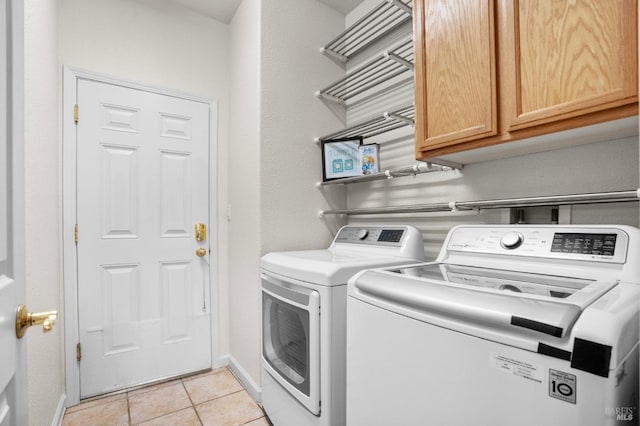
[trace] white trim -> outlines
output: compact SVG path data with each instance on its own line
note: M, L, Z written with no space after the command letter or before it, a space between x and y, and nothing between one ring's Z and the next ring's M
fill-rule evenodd
M63 76L63 102L62 121L63 143L62 168L63 202L63 228L62 235L63 245L64 313L64 337L67 403L72 406L79 403L80 390L79 381L79 366L76 360L76 344L79 340L78 325L77 294L77 264L76 250L73 232L76 221L76 170L75 166L76 152L75 140L76 136L75 125L73 121L73 108L76 102L77 90L76 82L77 74L65 66Z
M236 377L240 380L245 389L254 400L258 403L262 403L262 390L260 386L254 382L250 375L247 372L237 361L231 354L219 358L222 362L221 366L228 366Z
M7 162L11 164L11 175L10 180L11 192L7 201L12 212L12 216L10 224L9 239L11 246L7 248L9 253L8 266L17 285L18 292L17 299L26 301L25 239L25 164L24 133L25 112L24 91L24 3L20 0L9 0L2 4L8 6L7 12L11 15L6 17L11 28L2 28L10 31L10 36L2 41L9 47L6 67L10 75L4 75L7 79L7 128L11 131L10 138L7 142L10 147L10 154L7 158ZM28 424L29 413L27 381L27 351L25 339L18 339L15 381L15 400L16 424Z
M209 141L209 225L209 273L211 317L211 354L212 366L218 364L220 359L220 351L219 347L220 337L219 298L218 296L219 284L217 275L219 270L218 235L217 209L218 207L218 181L217 177L218 151L218 104L217 100L211 100L210 103Z
M123 79L111 75L98 73L80 68L66 65L63 67L65 73L72 73L75 77L98 82L121 86L127 88L140 90L157 94L169 96L187 100L210 104L217 102L213 99L175 90L136 81Z
M130 81L69 66L64 66L63 75L63 109L62 113L63 161L63 256L65 336L66 405L77 405L80 400L80 386L79 365L76 359L76 345L79 340L77 294L77 256L74 235L74 227L77 222L76 211L76 190L77 186L76 165L76 127L73 117L73 111L77 98L77 82L80 78L183 99L208 104L210 111L209 158L209 244L212 251L210 258L211 353L212 366L220 365L219 344L219 329L218 282L217 278L218 258L216 250L218 242L217 193L218 104L216 100L137 82Z
M66 394L63 393L60 397L51 425L52 426L61 426L63 421L63 419L65 412L65 406Z

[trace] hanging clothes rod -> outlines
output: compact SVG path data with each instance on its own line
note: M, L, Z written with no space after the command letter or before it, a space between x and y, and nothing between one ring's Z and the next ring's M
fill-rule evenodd
M640 189L625 191L548 196L473 201L467 201L411 205L370 208L342 209L326 210L318 212L320 217L330 214L351 215L392 214L409 213L442 212L447 211L464 211L484 209L528 207L563 205L620 202L630 202L640 200Z

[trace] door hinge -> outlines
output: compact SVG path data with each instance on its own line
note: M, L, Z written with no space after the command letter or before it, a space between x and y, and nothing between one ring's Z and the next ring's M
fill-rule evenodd
M75 224L74 231L74 240L77 244L79 237L78 224Z
M74 107L74 123L76 123L77 124L79 120L79 108L78 104L75 104Z
M76 358L78 362L81 360L81 345L78 341L76 348Z

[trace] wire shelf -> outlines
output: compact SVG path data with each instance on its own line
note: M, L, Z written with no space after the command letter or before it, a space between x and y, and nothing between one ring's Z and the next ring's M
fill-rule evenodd
M415 121L415 109L413 103L384 113L375 117L339 131L317 138L316 142L324 141L341 138L346 138L360 136L364 138L368 138L410 125L413 126Z
M372 10L334 39L321 48L322 53L333 57L344 63L373 43L406 22L412 20L412 11L411 0L385 0Z
M342 184L347 184L365 182L377 180L397 178L398 177L415 176L421 174L433 172L453 170L462 168L462 165L452 166L442 165L430 162L390 169L381 172L368 175L357 176L332 180L324 182L320 182L320 186L326 186Z
M413 71L414 54L413 39L410 38L376 56L369 61L329 86L317 92L316 95L325 99L346 105L349 101L379 85L405 73Z

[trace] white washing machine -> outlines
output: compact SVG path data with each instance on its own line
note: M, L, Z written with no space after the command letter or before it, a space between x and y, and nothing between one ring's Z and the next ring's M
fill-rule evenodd
M638 425L638 367L640 284L640 235L638 229L625 226L512 226L462 226L451 229L435 262L405 267L362 271L348 283L347 380L347 423L352 426L396 425L565 426Z
M261 259L262 275L262 322L263 344L262 401L265 411L275 426L337 426L346 424L346 388L345 382L346 352L346 285L349 278L362 269L406 264L424 260L424 244L420 232L412 226L346 226L341 228L328 249L268 253Z

